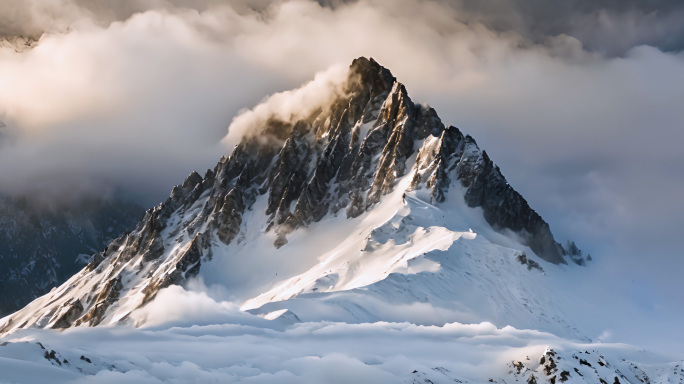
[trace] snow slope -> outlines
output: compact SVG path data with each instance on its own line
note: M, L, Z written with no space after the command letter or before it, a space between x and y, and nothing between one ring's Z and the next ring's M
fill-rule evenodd
M341 239L339 246L322 255L317 264L305 272L286 279L260 295L245 302L241 308L261 315L286 308L303 321L331 320L348 322L409 321L415 324L438 325L453 322L491 322L501 327L508 325L551 332L562 336L588 340L576 327L572 319L563 312L563 294L553 280L562 278L564 269L579 268L575 266L558 267L537 259L531 251L492 231L483 219L475 220L481 214L463 204L430 205L426 191L406 191L403 203L399 192L389 198L383 208L395 213L380 225L358 225L352 237ZM537 260L539 268L533 268L518 259L524 254L527 260ZM457 200L459 191L453 191L453 200ZM493 237L497 243L488 240Z

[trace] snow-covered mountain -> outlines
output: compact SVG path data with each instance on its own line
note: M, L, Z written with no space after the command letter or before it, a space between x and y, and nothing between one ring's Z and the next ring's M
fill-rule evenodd
M97 381L133 379L144 370L150 379L182 382L188 372L201 371L205 381L317 382L338 379L342 382L567 382L665 382L684 379L676 367L649 355L650 372L627 360L639 355L628 347L597 345L575 309L582 300L572 292L582 275L584 260L574 251L572 257L556 242L546 222L517 193L474 139L452 126L445 126L432 108L413 103L403 85L373 59L355 59L334 101L292 121L272 117L258 131L247 134L231 154L202 176L195 172L173 190L168 200L150 210L132 233L115 240L67 282L0 322L0 333L9 343L0 349L0 356L39 356L37 372L58 372L65 381L96 373ZM331 376L321 373L331 364L351 365L362 365ZM41 328L74 328L58 335ZM173 368L163 374L155 365L161 361ZM233 350L223 360L212 357L225 349ZM287 341L305 340L297 349ZM317 355L320 365L307 359ZM298 369L290 364L302 358ZM139 337L152 343L143 347Z
M145 211L137 205L119 200L107 201L92 201L80 207L63 207L48 209L38 205L26 198L16 198L0 195L0 317L12 313L66 280L85 266L88 262L92 254L103 248L115 238L134 227Z

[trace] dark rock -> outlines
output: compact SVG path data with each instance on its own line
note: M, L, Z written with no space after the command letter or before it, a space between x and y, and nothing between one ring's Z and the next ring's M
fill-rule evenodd
M189 191L195 188L195 186L201 183L202 182L202 178L198 173L193 171L186 179L182 185L181 186L185 191Z
M74 325L87 324L91 326L98 325L101 321L108 308L119 298L120 292L123 288L120 275L116 276L116 277L109 279L100 290L94 301L95 305L86 313L77 320Z
M525 199L508 184L500 171L499 167L494 165L483 150L481 161L470 171L464 171L466 178L462 180L463 185L468 188L465 195L465 200L470 207L479 207L483 209L485 219L496 230L510 229L520 235L524 244L529 246L535 253L547 261L554 263L566 263L562 256L559 245L555 241L547 223L533 210L529 206Z
M56 355L56 351L52 350L48 351L50 352L46 351L44 354L44 358L49 361L53 361L59 365L60 367L62 364L62 362L58 359Z
M218 237L223 243L228 244L232 241L239 232L242 221L242 215L245 209L245 205L241 194L237 188L233 188L227 195L217 202L220 206L213 222L213 225L217 232Z
M83 306L80 300L76 299L78 300L73 301L69 301L63 306L68 308L57 320L51 328L68 328L80 317L83 312Z
M569 372L566 370L565 370L561 372L560 377L560 381L563 382L567 381L571 376Z
M171 272L158 278L152 280L142 292L146 295L143 299L142 305L147 303L156 296L158 291L171 285L180 285L189 279L196 276L199 272L201 267L201 259L205 250L210 246L208 237L203 234L196 234L190 244L187 250L177 257L174 268Z

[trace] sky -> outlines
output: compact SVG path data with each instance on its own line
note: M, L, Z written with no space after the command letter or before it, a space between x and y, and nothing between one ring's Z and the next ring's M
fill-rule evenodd
M219 158L229 153L234 140L224 140L235 117L275 93L298 87L330 68L344 68L357 56L373 57L405 84L413 100L433 106L444 122L471 134L500 167L512 186L549 222L558 241L572 240L594 256L596 266L587 273L611 281L619 280L636 295L644 295L645 310L663 305L652 297L664 297L668 303L684 301L684 287L678 276L684 268L680 239L684 225L684 152L679 148L684 140L684 22L684 5L681 1L583 0L552 2L541 0L398 0L320 1L304 0L262 1L178 0L1 0L0 15L0 193L28 195L51 206L76 203L92 197L124 196L149 207L158 203L192 171L213 168Z

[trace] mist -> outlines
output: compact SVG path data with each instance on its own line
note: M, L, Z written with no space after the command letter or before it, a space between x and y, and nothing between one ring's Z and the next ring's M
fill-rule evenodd
M373 57L404 83L414 101L431 104L443 120L472 135L502 170L507 179L549 223L558 241L573 239L596 260L589 278L619 279L621 288L648 291L634 300L663 318L673 315L664 303L682 303L684 291L678 274L684 267L679 237L684 224L683 150L684 48L683 4L676 1L571 1L567 2L423 1L414 0L382 1L188 1L140 0L131 2L19 0L0 4L0 154L0 193L31 196L55 204L74 204L93 196L125 196L149 207L159 202L192 171L212 168L253 125L262 111L296 113L292 106L280 108L281 93L347 67L356 56Z

